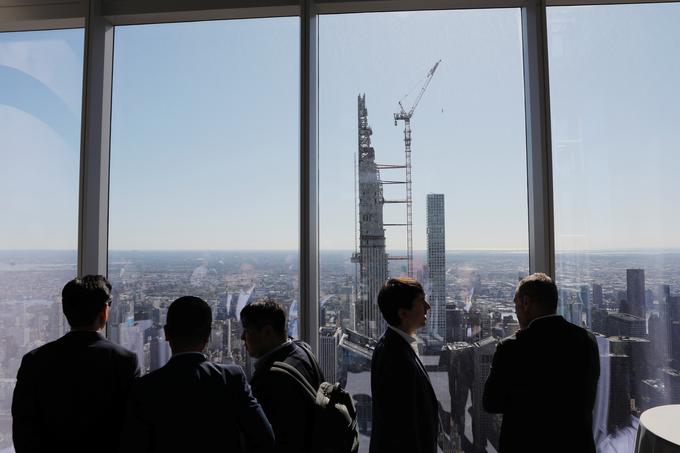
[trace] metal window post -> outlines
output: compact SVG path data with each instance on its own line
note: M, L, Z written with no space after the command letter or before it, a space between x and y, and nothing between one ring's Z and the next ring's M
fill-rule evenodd
M546 7L544 0L533 0L522 8L523 53L525 98L527 162L529 230L529 272L543 272L553 277L555 269L554 248L554 227L552 169L552 158L550 118L548 52L546 14Z
M111 102L114 27L101 15L102 0L90 0L85 21L85 40L81 137L80 191L78 250L78 275L95 274L107 275L108 227L109 162Z
M299 293L300 301L300 338L309 343L314 352L318 352L319 310L318 302L319 286L319 263L318 246L319 230L318 207L318 38L318 18L313 0L302 0L300 21L301 33L301 52L300 57L301 69L300 78L301 88L300 159L300 258Z

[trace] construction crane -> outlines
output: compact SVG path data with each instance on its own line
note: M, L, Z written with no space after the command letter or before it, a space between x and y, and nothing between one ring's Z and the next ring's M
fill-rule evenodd
M406 195L407 217L407 256L408 276L414 278L413 267L413 253L412 230L412 192L411 169L411 128L410 121L418 104L422 98L430 83L435 72L441 61L439 59L429 71L425 79L425 81L418 95L410 109L406 110L402 102L408 95L404 96L398 103L400 111L394 114L394 123L396 127L399 121L404 121L404 137L406 164L405 163L406 181Z

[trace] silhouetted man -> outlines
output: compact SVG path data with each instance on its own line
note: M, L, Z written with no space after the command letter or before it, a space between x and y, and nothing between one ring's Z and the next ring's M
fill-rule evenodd
M185 296L174 301L168 309L164 335L170 344L172 356L166 365L137 380L132 388L121 444L121 453L139 452L154 453L219 452L270 452L273 447L274 439L271 427L258 403L253 396L242 369L238 366L217 364L208 361L203 351L209 339L212 325L212 314L209 305L199 297Z
M272 425L276 439L276 453L311 453L312 432L311 432L313 408L311 403L298 382L294 381L290 376L270 370L274 362L283 362L295 368L313 388L317 389L324 379L315 358L306 344L289 339L286 330L286 315L284 307L271 299L252 303L244 307L240 313L243 328L242 339L250 356L257 359L251 382L253 393L260 403Z
M522 279L516 291L514 301L520 329L516 334L501 341L494 356L491 370L484 389L483 406L487 412L503 414L500 438L500 453L529 452L562 452L595 453L592 429L592 415L599 372L599 353L594 336L582 328L574 325L555 314L558 300L557 287L546 274L537 273Z
M417 346L416 330L426 325L427 313L431 307L426 300L422 285L413 279L403 277L389 279L380 291L378 298L378 306L388 326L375 348L372 359L371 368L372 413L373 421L370 448L371 453L403 452L414 453L435 453L437 449L437 440L439 429L438 403L428 375L419 357Z
M98 331L105 326L109 313L111 286L104 276L90 275L67 282L62 292L62 309L71 329L67 334L24 355L18 374L12 405L14 446L17 453L40 452L113 452L118 450L118 441L127 395L134 378L140 374L136 355L106 340Z

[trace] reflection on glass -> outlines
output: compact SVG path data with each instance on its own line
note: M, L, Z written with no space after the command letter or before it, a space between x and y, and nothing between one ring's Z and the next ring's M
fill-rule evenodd
M77 224L82 76L83 30L69 30L13 33L0 33L0 217L0 380L0 451L13 451L11 435L11 402L18 370L23 354L61 336L69 329L61 310L61 289L76 273Z
M387 276L411 275L423 283L432 307L427 326L419 333L419 348L439 400L444 428L442 452L496 451L500 419L481 410L481 395L497 340L518 329L512 301L517 280L528 273L526 159L520 14L516 9L499 10L337 15L320 17L320 106L320 360L327 380L341 382L353 396L358 409L362 452L367 452L371 430L370 361L373 347L386 327L376 304L377 292ZM406 201L411 190L411 212Z
M560 313L572 322L597 332L602 368L596 404L594 434L599 452L633 452L640 413L659 404L680 403L680 234L680 218L674 204L680 194L675 182L680 166L676 151L680 145L677 120L680 116L679 61L674 50L680 42L680 6L672 4L549 8L548 14L556 242L556 275L560 293Z
M119 27L116 31L112 119L109 276L115 292L108 332L109 338L136 352L144 373L156 369L166 363L171 352L162 332L168 305L183 294L204 298L213 308L214 327L206 352L212 361L240 364L249 372L252 364L241 341L240 309L253 300L271 296L289 308L290 333L297 336L298 264L298 162L299 110L298 18L281 18Z

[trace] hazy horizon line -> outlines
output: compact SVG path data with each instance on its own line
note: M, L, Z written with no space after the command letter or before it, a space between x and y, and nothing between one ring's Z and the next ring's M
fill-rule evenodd
M264 252L299 253L299 249L199 249L167 248L163 249L155 248L150 249L110 249L108 253L129 252L228 252ZM618 248L596 249L574 249L556 250L555 254L564 253L680 253L680 247L660 248L652 248ZM474 252L481 253L529 253L528 249L493 249L471 248L469 249L446 249L445 253L455 253L459 252L466 253ZM7 252L64 252L77 253L77 249L25 249L0 249L0 253ZM354 249L320 249L319 253L355 253ZM388 255L392 253L405 253L405 250L393 249L395 250L387 251ZM413 253L427 253L427 249L416 249Z

